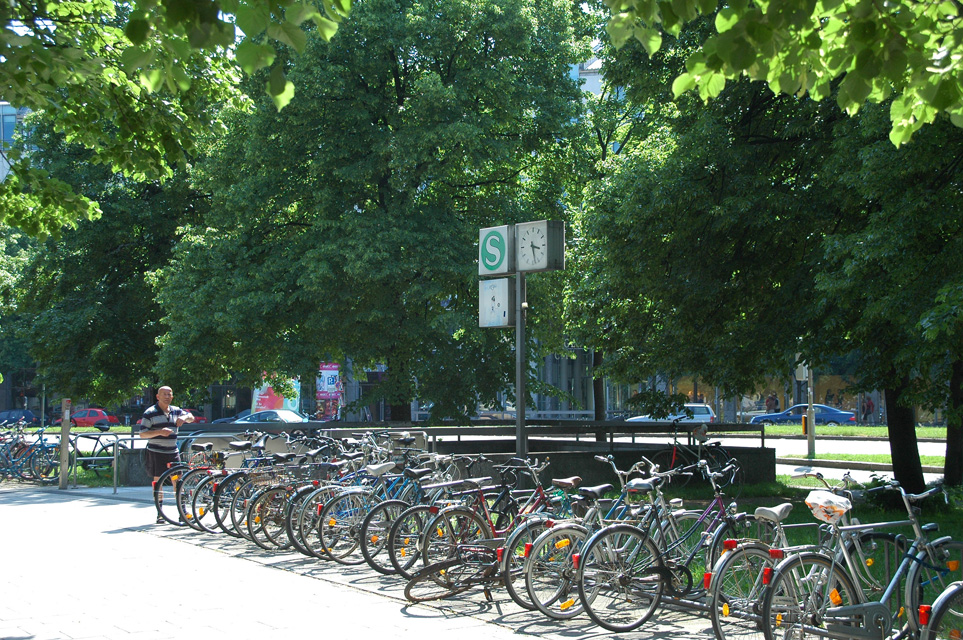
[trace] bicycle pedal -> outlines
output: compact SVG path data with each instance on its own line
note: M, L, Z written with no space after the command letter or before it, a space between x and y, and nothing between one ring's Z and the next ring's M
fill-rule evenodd
M487 601L489 602L493 602L493 597L489 588L487 586L483 588L483 592Z

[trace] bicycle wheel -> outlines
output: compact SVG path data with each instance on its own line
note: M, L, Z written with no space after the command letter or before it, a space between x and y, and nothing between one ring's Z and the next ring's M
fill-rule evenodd
M220 530L234 537L241 537L234 529L230 517L231 507L234 496L240 487L248 480L246 471L237 471L218 482L214 494L213 508L215 521Z
M502 569L503 580L510 597L520 606L525 609L534 610L535 606L532 602L525 587L526 546L533 544L538 537L548 528L548 518L537 517L528 519L515 529L506 539L504 546L504 565Z
M859 567L856 584L861 587L867 601L879 600L886 590L903 559L908 547L906 539L891 533L877 532L867 532L860 535L857 544L855 540L850 540L846 547L855 566ZM907 620L905 615L910 609L905 600L905 589L896 588L889 602L891 615L895 626L898 619L902 616L901 625ZM919 616L916 612L914 619Z
M308 496L318 488L312 484L298 488L289 498L286 506L284 519L287 536L294 548L301 553L308 556L313 555L303 544L297 524L298 515L300 510Z
M85 468L93 472L98 477L113 475L114 455L114 441L108 442L99 440L91 454L92 460L85 461ZM117 451L128 450L128 445L123 443L117 443Z
M288 494L287 488L282 486L275 486L263 490L251 498L251 506L248 513L247 524L249 538L262 549L273 551L286 549L291 544L284 534L283 514Z
M711 623L717 640L765 640L762 628L761 603L765 586L763 582L763 569L775 566L769 554L769 547L759 543L746 543L727 553L713 566L708 602Z
M388 534L392 525L403 512L411 506L407 502L400 500L389 500L380 503L372 508L363 521L361 528L361 552L364 559L370 567L376 571L385 575L390 575L396 573L387 554L387 546Z
M952 583L963 580L963 542L945 539L935 541L932 545L932 554L924 556L922 562L915 563L908 575L907 596L907 607L914 616L913 623L918 626L918 611L920 605L932 605L940 594ZM910 584L915 585L913 589L908 588Z
M956 582L949 586L937 599L932 606L929 621L924 630L921 640L960 640L963 629L963 582Z
M411 602L421 602L435 600L451 596L466 590L471 586L463 579L469 568L458 558L452 558L426 566L414 573L406 585L404 593L406 598Z
M318 528L322 549L328 557L343 565L356 565L364 562L364 557L360 554L361 526L368 512L372 506L370 493L360 491L349 491L327 503L321 513Z
M210 473L208 468L199 468L197 469L191 469L182 475L177 487L176 496L176 501L179 518L193 529L201 531L201 528L192 523L193 515L191 508L194 494L197 488L204 479L210 477Z
M55 448L42 448L35 451L31 456L29 460L29 468L33 479L43 483L52 483L59 479L61 466L59 455L59 445Z
M707 517L700 522L703 512L699 511L685 511L678 513L668 514L661 524L653 527L651 538L664 557L663 564L671 559L673 567L671 583L667 587L672 595L684 596L695 590L702 590L702 581L695 579L695 575L701 578L711 565L707 563L713 533L707 530L713 519Z
M297 513L297 530L302 546L311 556L322 559L329 559L324 552L319 533L320 515L325 505L345 490L341 485L330 485L325 487L321 487L306 497L300 506Z
M432 512L435 508L428 505L416 505L404 511L395 521L390 528L386 550L392 567L396 572L407 580L411 579L414 573L413 568L421 556L421 540L429 519L435 517Z
M491 537L491 529L477 513L465 507L453 507L442 510L429 520L421 541L422 563L426 566L454 556L458 544L466 544L478 540Z
M757 519L753 514L737 514L726 519L714 532L707 551L707 568L712 569L723 554L725 540L737 540L741 542L748 542L757 541L770 546L776 538L776 531L772 522L763 518Z
M545 615L556 620L568 619L579 615L583 610L578 595L575 566L572 557L580 552L589 536L586 528L580 525L571 524L558 526L543 532L532 545L524 573L526 590L530 600L535 608Z
M659 466L659 470L663 472L690 465L690 460L681 448L670 447L656 453L652 458L652 461ZM679 474L671 478L672 487L684 487L691 481L692 475Z
M180 519L176 501L178 483L181 477L188 469L183 464L166 469L153 485L153 495L155 507L158 514L169 524L177 526L186 526L186 522Z
M222 476L216 475L209 475L198 484L194 492L190 509L192 517L189 521L195 529L208 533L216 533L219 529L214 516L213 502L218 480Z
M658 549L643 531L630 525L617 524L603 529L590 538L579 558L578 581L578 593L582 605L594 622L608 630L616 632L630 631L642 625L654 614L660 602L664 586L659 572L662 567Z
M229 511L231 525L238 537L248 539L248 532L246 524L251 499L259 488L250 478L246 478L246 482L239 487L232 498L230 512Z
M861 597L851 579L841 566L823 554L809 552L795 555L781 562L775 569L769 587L765 590L760 621L766 640L804 640L809 637L819 638L832 637L828 627L844 626L856 629L861 626L861 616L851 614L839 613L839 609L861 602Z

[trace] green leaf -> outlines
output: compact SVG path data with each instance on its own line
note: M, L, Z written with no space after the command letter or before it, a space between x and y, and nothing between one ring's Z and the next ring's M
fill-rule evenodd
M688 73L683 73L674 80L672 86L673 97L677 99L684 93L696 87L696 78Z
M285 78L282 67L279 64L272 69L269 80L266 85L268 93L272 96L276 107L279 112L290 102L293 97L295 92L295 88L293 83Z
M320 36L326 41L330 41L338 31L338 24L322 16L319 15L312 18L318 29Z
M726 80L725 76L719 73L714 73L708 77L708 79L705 83L706 94L711 98L718 97L724 89L726 84Z
M313 5L299 3L287 10L285 16L288 22L296 25L300 25L305 21L321 15Z
M634 29L635 38L641 42L647 53L650 56L654 55L660 49L662 42L662 35L655 29L638 26Z
M960 128L963 128L963 114L957 113L950 113L950 119L953 125Z
M125 29L125 34L130 41L135 45L143 44L151 30L151 24L147 19L132 18L128 23Z
M127 47L121 55L121 64L124 70L130 75L134 75L134 72L150 65L154 59L155 55L153 51L144 50L138 47Z
M267 31L268 36L286 44L294 49L299 53L303 52L307 42L307 37L303 30L298 26L290 22L286 22L279 24L272 24L268 26Z
M267 27L270 22L270 14L266 5L262 3L258 2L256 3L243 5L238 11L236 19L237 26L249 37L255 36L263 32Z
M266 44L258 44L246 38L238 47L236 53L236 58L238 63L245 73L251 74L259 69L273 65L276 54L274 48Z
M725 7L716 15L715 24L716 30L720 33L728 31L739 22L739 15L735 10L730 7Z

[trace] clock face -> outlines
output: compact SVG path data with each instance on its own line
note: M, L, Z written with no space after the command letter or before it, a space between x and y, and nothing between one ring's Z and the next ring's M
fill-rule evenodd
M529 270L544 268L547 264L548 233L544 225L533 225L525 227L517 237L517 263L520 269Z

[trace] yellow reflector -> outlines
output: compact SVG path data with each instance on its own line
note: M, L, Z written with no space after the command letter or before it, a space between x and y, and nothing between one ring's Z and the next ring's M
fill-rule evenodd
M867 558L866 561L867 568L873 566L874 562L875 561L871 558Z
M554 545L556 549L561 549L570 545L571 543L570 539L564 539L557 541Z
M378 542L379 538L379 536L377 535L372 535L371 538L371 542L372 544L376 544Z
M260 518L259 516L255 516L254 520L255 524L259 524L260 522Z
M905 608L901 606L898 613L898 618L904 617L903 616L905 612Z
M834 606L838 606L842 603L842 599L839 593L835 588L829 594L831 602Z
M724 617L728 617L730 613L730 609L728 603L724 603L722 609L722 613Z
M406 557L406 551L405 549L401 549L399 553L400 557Z
M404 541L404 545L409 545L410 543L410 538L405 538Z
M204 508L200 508L199 510L199 514L202 518L205 515L206 511Z
M334 527L332 526L336 526L337 522L336 519L333 518L329 520L328 525L329 526Z
M574 598L571 598L566 601L560 604L560 611L564 611L573 606L575 602Z
M440 527L438 528L437 529L437 536L440 537L444 537L444 533L442 529Z
M782 620L782 615L781 613L776 615L776 627L781 626Z
M958 629L952 629L949 634L949 636L950 640L960 640L961 638L961 631Z
M175 483L179 480L179 475L173 475L172 477L171 475L172 482L176 482Z

